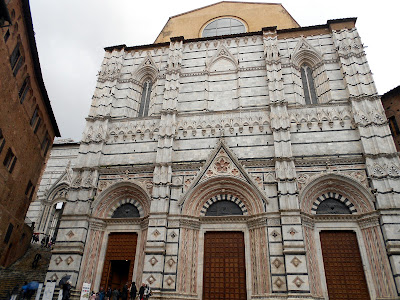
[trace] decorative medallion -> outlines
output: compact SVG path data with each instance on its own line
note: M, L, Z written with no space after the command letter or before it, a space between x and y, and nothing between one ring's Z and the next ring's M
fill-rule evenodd
M278 233L275 229L274 231L272 231L270 235L274 238L276 238L280 235L279 232Z
M298 232L293 228L292 228L287 232L293 236Z
M279 268L282 264L282 262L277 258L271 263L277 268Z
M297 266L302 263L302 261L296 257L294 257L291 261L291 262L295 267L299 267Z
M166 282L168 285L169 286L174 283L174 281L172 277L170 276L169 276L166 281Z
M151 284L157 280L151 275L147 278L147 281Z
M297 276L293 281L293 282L299 289L301 286L304 282L302 279Z
M215 166L216 170L220 173L226 173L228 170L229 165L230 167L230 163L227 158L223 157L221 157L216 161Z
M212 176L214 174L212 170L208 170L206 173L207 176Z
M154 266L158 261L154 256L149 260L149 261L152 266Z
M72 257L70 256L69 256L66 261L67 264L69 265L74 261Z
M170 235L170 236L173 240L177 235L173 230Z
M157 238L161 233L160 233L157 229L153 231L152 235Z
M278 277L274 282L275 285L279 288L283 285L284 285L285 282L279 277Z
M55 260L56 265L58 265L63 261L61 257L59 255Z
M66 235L70 238L71 238L75 235L72 231L71 229Z
M172 258L170 258L167 262L167 264L171 267L176 263L174 259Z

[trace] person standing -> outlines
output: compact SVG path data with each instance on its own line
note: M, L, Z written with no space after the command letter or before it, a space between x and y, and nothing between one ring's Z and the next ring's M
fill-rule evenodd
M104 300L105 296L105 292L103 287L101 287L99 293L99 300Z
M142 284L139 290L139 300L144 300L145 285L146 287L145 283L142 283Z
M151 290L148 284L146 284L145 287L144 295L144 299L149 299L149 298L151 295Z
M110 286L109 286L105 295L105 299L108 300L110 300L112 294L112 290Z
M118 300L118 299L120 295L120 294L117 288L115 287L113 291L112 290L111 299L114 300Z
M121 299L123 300L127 300L128 296L128 287L126 283L123 287L121 294Z
M133 300L135 299L137 294L137 290L135 282L132 282L130 288L130 299Z
M70 298L70 296L71 284L69 280L63 285L63 291L62 300L69 300Z

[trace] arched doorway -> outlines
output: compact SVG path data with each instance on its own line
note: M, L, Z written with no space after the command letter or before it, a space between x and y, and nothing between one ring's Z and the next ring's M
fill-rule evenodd
M268 258L267 225L262 196L258 194L256 189L247 182L240 179L222 176L200 182L190 193L182 206L182 214L188 220L181 224L181 230L178 263L179 280L177 286L179 292L191 291L193 293L198 293L199 299L248 299L256 295L266 295L270 292ZM249 222L250 218L253 222Z
M337 174L325 174L314 179L301 191L299 195L303 221L303 228L306 242L307 260L309 268L311 293L316 296L321 295L327 299L371 299L387 297L394 293L394 285L382 235L379 225L379 215L374 213L373 196L365 187L351 177Z
M105 289L109 287L116 288L122 288L125 283L135 281L140 282L142 278L144 262L144 248L146 243L147 237L148 216L150 207L150 198L146 191L139 185L132 182L119 182L104 190L92 204L93 211L85 250L78 281L78 288L85 282L92 283L92 290L99 290L101 287Z
M133 232L114 232L109 234L107 247L103 270L102 274L101 285L103 287L108 287L120 289L124 286L124 284L132 282L132 278L135 261L138 234Z

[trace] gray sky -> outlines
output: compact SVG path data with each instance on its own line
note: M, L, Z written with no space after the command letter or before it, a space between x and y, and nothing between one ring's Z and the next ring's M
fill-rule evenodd
M189 1L175 0L162 1L158 0L139 1L129 0L71 0L67 1L47 0L31 0L31 8L35 34L44 80L62 137L80 140L96 83L97 76L104 54L104 47L122 44L130 46L153 43L170 16L218 2L214 0L193 0ZM356 25L366 49L368 59L379 93L384 93L400 84L400 61L396 56L400 48L398 17L400 6L400 0L345 0L328 1L316 0L285 0L280 1L298 23L302 26L325 24L328 19L358 17Z

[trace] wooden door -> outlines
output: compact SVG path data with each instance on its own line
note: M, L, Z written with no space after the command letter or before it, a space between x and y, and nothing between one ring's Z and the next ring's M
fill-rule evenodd
M340 300L344 299L353 300L363 300L370 299L357 239L355 232L351 231L322 231L320 235L323 259L329 298L331 300Z
M137 233L110 233L108 239L107 251L106 253L103 270L101 282L101 286L107 289L112 283L112 279L114 276L126 278L127 276L127 282L131 282L133 270L135 259L137 240ZM129 267L128 274L113 274L113 272L120 272L118 271L126 272L123 270L116 270L121 268L114 268L118 265L118 261L123 261L129 263ZM112 267L113 263L115 265L113 269Z
M244 234L241 232L205 232L204 251L203 286L203 300L213 300L217 299L230 300L246 300L247 296L246 285L245 254L244 241Z

